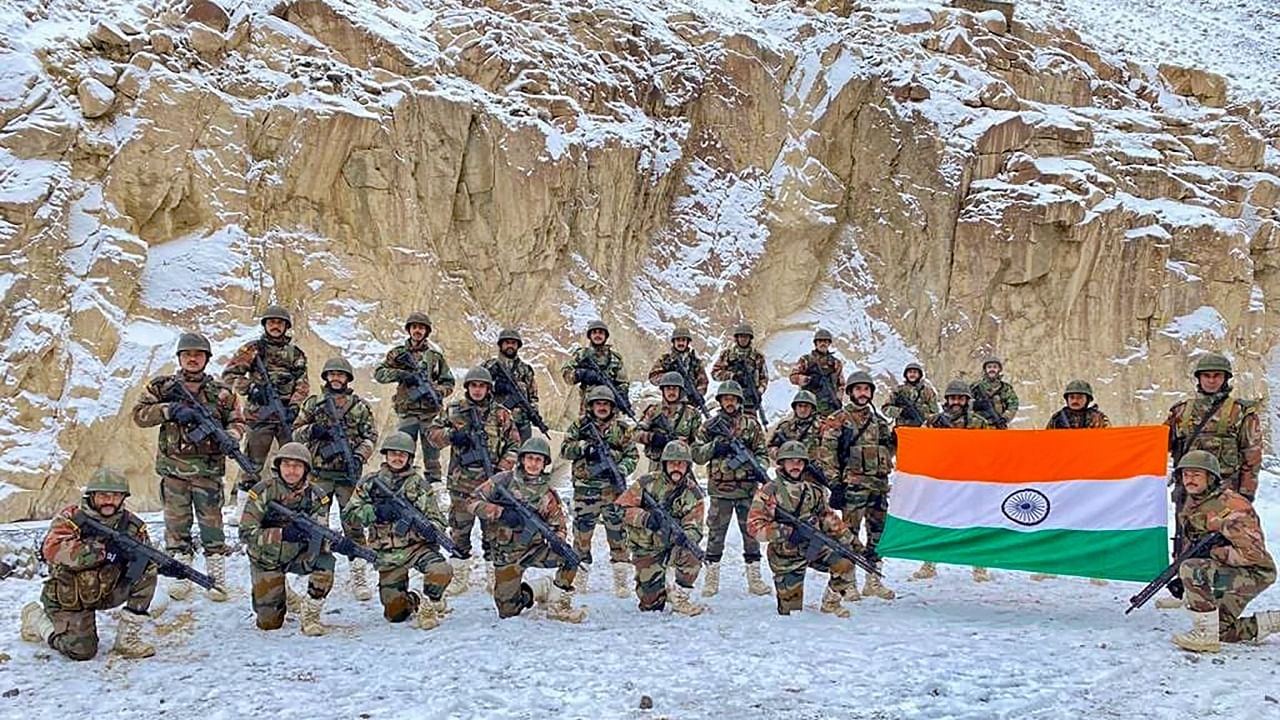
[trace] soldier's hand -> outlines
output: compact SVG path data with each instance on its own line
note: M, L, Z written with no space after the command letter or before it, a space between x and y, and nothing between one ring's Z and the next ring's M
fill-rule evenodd
M325 441L333 438L333 430L327 425L316 423L311 426L310 433L311 440L316 441Z
M246 397L252 402L257 405L265 405L269 400L269 393L265 385L251 384L246 393Z
M196 423L200 417L199 413L192 406L185 404L180 404L170 410L170 419L184 425L190 425Z
M465 450L471 448L473 442L470 434L463 430L459 429L455 429L450 432L450 441L452 445L460 450Z
M801 546L804 542L804 536L802 531L799 526L795 526L784 523L780 525L780 532L784 534L788 543L794 546Z
M725 440L717 440L713 447L713 458L725 458L731 456L733 452L731 444Z
M374 503L375 519L380 522L392 522L397 519L397 514L396 509L389 498L379 498Z
M103 556L106 562L113 564L118 564L122 562L124 558L124 555L118 547L112 542L106 542L104 548L104 554Z
M575 383L586 385L601 385L605 384L604 378L596 370L578 368L575 372L574 377Z
M650 440L649 445L656 450L661 450L669 443L670 439L667 434L659 431L654 431L650 433Z
M518 528L523 524L523 520L519 512L512 507L504 506L498 518L499 522L510 528Z
M1175 578L1166 585L1172 596L1180 600L1183 598L1185 590L1183 582L1180 578Z
M273 545L281 543L282 537L282 529L278 527L267 527L262 530L262 537L264 544Z
M844 510L847 506L847 486L843 483L839 484L835 484L831 491L831 496L829 502L830 508L838 510Z
M406 372L399 382L408 387L414 387L421 384L421 379L418 374L410 372Z
M281 538L284 542L295 543L307 542L308 538L306 531L300 528L297 524L292 523L281 529Z

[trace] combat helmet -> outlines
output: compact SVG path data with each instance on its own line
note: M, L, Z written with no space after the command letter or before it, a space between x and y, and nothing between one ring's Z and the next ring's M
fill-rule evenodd
M684 339L692 342L693 338L691 333L687 327L683 326L677 326L671 334L670 339L673 342L679 339Z
M1198 377L1201 373L1208 372L1223 372L1227 379L1231 379L1233 375L1230 360L1223 355L1218 353L1207 353L1198 360L1192 375Z
M405 332L409 331L410 326L416 324L420 324L426 327L429 335L433 327L429 316L425 313L416 311L409 314L404 324Z
M609 327L607 325L603 320L598 319L590 322L588 325L584 334L588 335L595 330L600 330L604 332L607 339L610 335Z
M197 333L182 333L178 340L175 354L180 354L185 351L200 351L205 353L208 358L212 356L210 343L204 335Z
M86 495L97 492L120 493L126 496L131 495L127 478L118 470L108 467L102 467L94 472L81 492Z
M413 437L407 433L402 431L398 431L390 434L383 440L379 452L384 455L388 452L395 451L406 453L412 458L416 453L416 443Z
M265 309L260 318L260 324L265 325L267 320L276 319L284 321L286 325L286 329L292 328L293 322L290 314L288 310L282 306L278 305L270 305Z
M829 341L833 341L833 334L828 330L819 328L815 333L812 340L815 342L822 340Z
M661 375L657 384L659 388L674 386L684 389L684 377L678 372L672 370Z
M329 373L334 372L346 373L348 382L354 381L354 370L350 363L340 357L335 357L327 360L324 364L320 376L322 380L326 378Z
M971 400L973 396L971 387L967 382L962 379L956 379L948 383L943 394L944 398L952 396L962 396Z
M543 438L534 436L529 438L521 445L517 451L517 459L527 454L535 454L543 456L548 468L552 460L551 451L548 442Z
M683 461L691 463L693 462L691 450L688 444L682 440L676 439L667 443L662 452L660 459L661 464L670 461Z
M790 404L793 410L797 404L807 403L816 409L817 407L817 401L816 396L811 392L803 389L796 392Z
M718 386L715 396L717 400L724 396L730 396L735 397L740 401L744 401L744 395L741 387L738 382L731 380L726 380Z
M282 460L287 459L295 460L304 463L308 474L312 468L312 455L303 443L295 442L289 442L282 446L277 452L273 460L273 466L278 472Z
M1083 394L1091 401L1094 397L1093 390L1089 382L1077 379L1071 381L1067 384L1063 394L1064 401L1067 395L1074 394Z
M875 382L871 375L865 371L860 370L851 373L846 381L845 386L846 390L851 390L855 385L862 384L871 386L873 396L875 391Z
M1203 469L1216 479L1221 480L1221 467L1217 457L1208 451L1200 450L1191 450L1184 454L1177 464L1176 469L1180 471L1187 468Z
M734 326L732 334L734 336L745 335L754 338L755 334L752 325L749 323L744 322Z
M521 336L517 330L509 328L502 330L499 334L497 340L498 344L508 340L514 341L517 343L517 347L522 347L524 343Z
M462 384L464 388L471 383L481 383L492 387L493 383L493 379L491 374L487 369L482 366L477 366L469 369L464 375Z
M779 449L777 456L778 464L787 459L801 459L807 462L810 460L808 450L804 443L792 440L783 443Z
M587 393L585 397L585 402L588 407L595 402L600 401L606 401L612 405L616 404L615 398L610 388L603 386L593 386Z

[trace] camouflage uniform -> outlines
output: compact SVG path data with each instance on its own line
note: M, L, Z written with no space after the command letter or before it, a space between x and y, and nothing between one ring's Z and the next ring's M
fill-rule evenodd
M294 423L293 436L295 441L305 443L313 458L313 470L310 479L312 486L327 497L336 498L340 511L351 501L357 480L373 452L378 438L372 410L368 402L348 389L338 392L332 390L326 383L322 395L307 397ZM330 429L335 421L328 411L326 401L330 398L344 429L350 449L359 468L347 468L335 433ZM345 535L362 544L364 535L362 526L344 521L342 528Z
M707 559L711 564L722 560L728 527L735 514L743 541L743 556L746 563L757 563L761 558L760 548L753 534L748 532L747 517L757 480L750 467L745 466L733 471L728 466L728 458L714 458L718 438L708 430L708 426L718 422L717 418L728 414L721 410L717 415L700 426L693 444L693 460L700 464L708 464L710 507L708 518L708 532ZM739 410L727 417L730 436L740 440L762 465L768 459L763 429L755 417L744 410Z
M508 359L500 355L483 362L482 367L489 371L494 380L493 391L497 402L510 410L521 441L527 440L532 434L532 423L515 398L515 390L509 387L503 376L496 368L500 365L506 368L530 404L540 412L535 373L532 367L518 358Z
M722 350L713 365L711 372L712 378L720 382L732 380L738 383L741 387L746 388L744 367L753 371L755 382L755 398L761 398L767 387L768 381L764 356L752 347L740 348L734 342L728 347ZM743 410L748 414L754 414L758 405L744 394Z
M275 441L282 445L290 440L290 426L275 418L260 420L263 410L258 401L265 401L260 389L269 381L291 414L296 416L300 404L309 393L306 356L287 334L275 339L265 334L261 338L244 344L234 354L224 369L222 381L245 398L244 413L248 428L243 451L257 467L262 468ZM254 359L261 353L270 378L263 378L256 369ZM244 490L259 478L242 477L240 484Z
M883 532L887 514L890 475L893 469L893 456L896 450L896 436L886 421L876 413L871 404L861 407L849 402L845 407L822 422L818 461L827 475L838 486L833 489L832 507L844 505L844 519L853 536L853 548L863 553L863 546L858 539L864 520L866 525L865 552L872 562L878 562L876 547Z
M820 420L816 410L816 399L811 395L803 399L799 395L792 402L793 411L775 426L768 440L768 453L771 459L776 460L776 454L781 445L789 441L796 441L805 444L810 453L811 459L816 460L817 456L816 452L821 440L819 428ZM806 418L800 418L794 411L794 406L800 402L806 402L814 407L814 411Z
M841 391L843 376L843 363L831 352L820 352L816 349L801 357L789 377L790 382L813 393L817 401L817 414L825 416L837 411L841 404ZM807 376L809 382L801 382L801 376Z
M587 415L577 420L567 428L561 447L561 457L572 462L574 529L574 548L588 565L592 563L592 540L597 524L603 519L607 541L610 549L610 561L614 563L629 563L629 555L623 532L621 514L615 503L622 491L607 478L592 473L592 464L586 457L588 442L583 439L583 422L593 422L607 445L609 453L624 475L629 475L635 470L639 457L634 438L634 427L614 410L604 421L597 420L588 408Z
M697 430L701 423L701 414L683 397L675 403L660 402L649 405L642 413L634 434L634 441L645 446L645 455L649 460L651 469L657 468L663 450L668 442L679 439L691 444ZM661 426L665 423L666 427L659 430L654 424Z
M990 429L994 428L983 416L966 408L959 409L946 408L928 419L926 426L932 428L977 429Z
M999 378L994 380L984 377L979 381L972 384L971 388L975 398L982 394L989 398L996 417L1002 420L1006 427L1016 416L1019 405L1019 400L1013 386ZM985 418L989 427L997 428L1001 425L991 422L992 418Z
M705 398L708 386L708 379L704 361L698 355L691 347L682 353L672 350L662 355L654 364L649 371L648 378L651 384L656 385L660 383L662 376L668 372L678 372L684 377L690 378L695 389Z
M687 590L693 587L701 567L700 561L689 551L646 526L649 513L644 508L641 491L646 491L676 520L692 542L700 544L702 538L705 508L701 489L697 486L690 462L689 471L678 485L662 470L644 475L633 482L618 500L635 569L635 584L640 611L661 611L667 604L667 570L674 567L676 583Z
M1063 407L1052 416L1046 425L1046 429L1097 429L1110 427L1109 418L1095 404L1078 411L1073 410L1066 406Z
M431 602L440 602L453 575L452 568L442 555L438 546L429 542L412 529L399 533L390 517L378 509L379 498L373 487L373 478L377 477L424 514L441 533L446 532L447 525L433 485L427 482L411 463L398 472L384 462L380 469L361 480L350 503L342 513L344 526L370 527L368 546L377 552L376 566L379 573L379 595L385 618L394 624L408 619L415 610L413 598L408 591L410 571L416 570L423 574L423 592Z
M913 418L908 418L905 408L914 407L925 421L940 411L937 393L934 387L923 377L915 383L904 380L891 394L889 398L880 408L887 413L895 412L895 425L902 427L919 427L922 423Z
M1251 500L1255 498L1258 486L1258 472L1262 457L1262 433L1257 411L1257 402L1238 399L1230 396L1230 388L1225 385L1221 391L1213 395L1198 393L1195 398L1179 402L1171 408L1165 423L1170 429L1170 448L1175 460L1182 454L1191 450L1206 450L1220 461L1225 486ZM1221 397L1222 402L1212 418L1188 447L1187 441L1195 429ZM1180 492L1175 492L1175 505L1179 504Z
M477 415L486 443L485 447L494 472L511 469L515 460L515 452L519 444L519 433L513 422L510 411L492 400L492 392L480 403L473 402L464 392L463 398L449 403L446 412L435 420L428 435L430 442L436 449L451 445L452 431L469 429L472 423L472 410ZM450 457L447 486L450 498L449 523L451 538L459 551L459 560L471 557L471 532L477 518L472 510L472 497L476 489L487 477L483 463L478 461L468 465L463 464L464 448L454 447ZM482 523L482 536L484 544L488 544L487 532ZM490 559L487 546L484 550L486 559Z
M431 423L436 420L442 408L434 405L425 397L411 403L409 398L414 389L404 381L422 370L442 400L446 400L455 388L455 380L441 350L427 339L417 345L410 339L388 351L382 363L374 371L374 381L380 384L399 383L392 401L398 419L397 430L408 434L416 440L421 439L424 474L428 482L439 482L442 478L439 449L427 440L426 433Z
M592 378L583 377L582 373L587 372L578 367L583 358L589 357L594 361L609 379L613 381L625 399L629 392L629 383L626 377L623 358L606 343L597 348L590 345L576 348L572 353L570 359L561 366L562 377L567 384L578 386L580 399L579 416L587 413L586 396L590 389L599 384Z

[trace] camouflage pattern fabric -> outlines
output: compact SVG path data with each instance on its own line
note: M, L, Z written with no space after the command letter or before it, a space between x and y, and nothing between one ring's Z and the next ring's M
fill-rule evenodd
M668 442L679 439L691 444L701 421L701 414L690 404L682 400L674 403L659 402L647 406L642 413L633 436L634 442L645 446L645 455L650 461L650 467L656 467L665 444L654 444L655 421L661 416L672 432L666 433Z
M194 545L191 528L194 522L199 528L201 546L206 556L227 554L222 511L225 495L224 487L221 478L197 477L185 478L161 477L161 492L165 524L165 543L167 552L188 555L194 554Z
M561 367L561 374L566 384L578 386L579 400L579 415L587 414L585 399L586 394L596 384L576 382L575 376L579 364L584 357L590 357L609 379L613 381L624 396L629 393L629 382L626 376L623 358L607 343L596 349L590 346L581 346L573 350L569 359Z
M363 475L363 465L373 456L378 438L373 410L368 402L350 390L335 392L326 386L322 394L308 397L302 404L292 428L293 440L305 444L312 456L313 472L329 474L334 481L353 486L356 479ZM361 467L347 469L341 452L333 438L323 440L313 437L315 433L330 429L335 423L326 408L326 398L331 398L353 453Z
M776 459L777 451L783 443L790 441L796 441L804 443L809 452L811 460L816 460L818 456L817 451L820 445L821 439L818 415L816 411L807 418L802 419L797 417L793 412L777 423L768 440L768 453L770 460Z
M1096 429L1110 427L1109 417L1094 405L1077 411L1064 406L1051 417L1047 423L1045 429Z
M620 494L614 487L606 487L596 490L582 490L575 488L573 506L574 548L588 565L592 563L592 542L597 525L603 523L609 551L610 562L618 562L625 563L630 561L620 514L616 502Z
M744 378L746 374L741 370L742 366L754 369L755 385L758 397L762 397L767 387L768 381L764 355L751 347L741 348L733 342L719 354L713 365L711 372L712 378L719 382L733 380L737 382L745 389L747 385ZM749 413L756 409L756 404L744 398L743 409Z
M813 350L800 358L789 377L791 383L813 392L817 400L817 414L824 416L832 413L840 409L843 390L843 363L830 352L823 353ZM801 376L808 376L808 383L801 382ZM826 376L825 384L819 376Z
M885 420L876 414L870 404L863 408L851 403L822 422L818 461L829 478L845 486L844 519L854 538L853 547L861 552L864 546L858 541L864 522L866 527L866 550L873 554L883 531L887 516L889 485L888 478L893 469L893 457L896 450L896 435ZM849 446L841 449L842 435Z
M926 427L935 428L966 429L994 429L992 425L979 414L966 408L947 408L928 419Z
M402 382L407 377L422 369L442 400L446 400L455 388L455 380L441 350L427 339L417 345L409 339L388 351L382 363L374 370L374 381L380 384L398 383L393 399L393 406L398 419L397 430L408 434L416 441L421 440L422 449L419 455L423 463L426 478L431 482L439 482L443 477L438 448L428 443L426 431L441 410L424 398L416 402L409 402L410 388Z
M317 555L328 556L327 562L317 558L305 559L309 549L307 543L283 541L280 531L285 521L269 513L266 506L273 500L292 510L304 513L320 524L327 525L331 505L328 497L305 480L295 489L289 487L273 467L266 477L257 483L248 493L240 522L240 536L252 567L265 571L292 572L289 567L301 567L295 562L302 558L303 567L314 563L317 568L327 567L331 572L334 559L326 546Z
M340 526L343 534L361 545L366 543L365 532L363 527L357 523L349 522L344 511L350 504L355 492L355 487L347 483L345 474L339 473L325 473L317 475L311 479L311 483L316 492L328 498L331 504L335 504L339 510L339 516Z
M430 443L438 449L450 445L450 435L453 430L465 430L471 426L472 408L476 410L494 471L498 472L510 469L515 463L517 448L520 442L519 433L513 422L510 411L488 398L477 404L465 396L450 403L445 413L434 421L428 436ZM451 451L447 485L450 497L449 522L453 542L466 557L471 553L471 532L477 518L469 508L475 489L487 479L482 463L464 467L460 459L461 452ZM482 536L487 544L487 532L482 524ZM484 548L486 559L490 559L488 548Z
M651 384L657 385L664 374L668 372L677 372L686 377L690 378L696 390L705 398L709 384L705 364L691 347L683 352L678 352L673 349L662 355L653 365L648 374L648 379Z
M1179 569L1179 575L1184 585L1186 607L1195 612L1210 612L1217 608L1219 619L1219 637L1222 642L1236 643L1252 641L1257 638L1257 619L1253 616L1242 617L1245 607L1275 582L1277 572L1254 567L1233 567L1211 559L1196 558L1185 560Z
M937 391L927 380L922 379L914 383L903 381L899 386L895 388L886 402L880 407L887 412L892 406L904 410L895 420L896 426L910 427L921 425L907 418L906 408L912 405L918 410L920 417L926 420L940 411Z
M534 408L541 411L535 373L532 366L518 358L508 359L500 355L484 361L481 366L489 371L494 381L493 390L496 401L511 411L513 420L519 433L521 442L532 436L532 425L531 420L520 407L513 389L508 386L500 372L496 368L500 365L508 369L518 388Z
M829 587L840 596L855 583L855 565L847 559L834 557L830 550L825 549L811 562L806 560L805 548L792 545L788 539L789 529L775 521L775 510L779 505L802 521L808 521L834 540L854 548L855 540L852 532L827 504L825 490L811 481L774 480L761 487L751 502L747 529L758 542L768 542L768 562L774 577L778 613L785 615L802 609L805 573L809 568L830 574Z
M307 376L307 359L305 353L286 335L276 339L264 334L260 339L245 343L234 353L224 369L222 380L238 394L245 397L245 420L251 424L257 424L261 408L248 397L250 386L271 384L282 400L290 409L296 409L308 395L310 388ZM264 378L254 367L260 344L264 352L263 361L269 377Z
M283 625L287 612L286 585L287 574L308 576L308 595L314 599L325 598L333 587L335 558L327 552L314 555L297 556L287 563L272 570L263 569L254 563L250 563L251 593L257 628L264 630L277 630Z
M174 395L173 385L181 380L191 393L222 425L232 439L239 441L245 433L245 424L239 401L228 386L203 373L189 376L181 372L177 375L157 377L148 382L132 411L132 420L140 428L159 427L159 441L155 466L156 472L160 477L190 478L224 478L226 458L215 439L209 438L199 443L191 442L181 424L167 417Z
M1010 424L1016 415L1019 407L1019 399L1012 385L998 378L994 380L985 377L972 385L975 398L982 392L990 398L995 414Z
M1262 433L1256 401L1244 401L1228 396L1194 441L1187 446L1187 440L1215 403L1218 396L1199 393L1195 398L1177 403L1171 409L1165 423L1170 429L1170 451L1206 450L1217 458L1222 468L1222 477L1227 486L1250 499L1255 499L1258 485L1258 472L1262 457Z
M754 416L741 410L728 414L722 410L717 415L703 423L699 428L691 448L695 463L707 464L709 493L712 498L727 499L750 499L754 494L757 480L750 467L744 466L735 470L729 468L729 459L713 457L718 438L707 428L726 424L726 420L719 420L723 416L727 416L728 435L741 440L751 454L763 465L767 466L768 456L764 430Z
M636 593L641 611L661 611L667 603L666 569L674 568L677 583L686 589L693 588L702 564L686 549L667 541L663 534L651 531L646 525L648 513L643 506L643 488L675 519L691 541L699 544L702 540L705 505L701 492L689 484L697 482L691 472L678 485L662 471L648 474L634 481L617 501L624 521L627 541L635 571Z
M749 498L723 498L712 496L709 500L709 510L707 520L707 528L708 540L706 550L707 562L720 562L723 557L728 529L735 515L743 544L743 558L746 563L758 562L761 558L760 546L755 537L749 533L747 521L751 502Z
M610 454L624 475L630 475L635 469L639 456L634 440L634 430L629 422L615 412L602 421L595 420L593 416L580 418L567 429L561 447L561 457L572 462L572 476L574 488L574 546L587 563L591 562L591 546L596 526L603 519L612 562L628 562L629 558L621 523L621 515L615 504L620 492L609 478L592 473L591 463L584 457L589 443L582 439L584 422L593 422L607 445Z

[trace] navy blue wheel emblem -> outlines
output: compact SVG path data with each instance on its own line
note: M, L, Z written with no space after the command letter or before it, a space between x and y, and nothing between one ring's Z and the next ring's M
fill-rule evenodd
M1021 489L1009 495L1002 504L1002 511L1007 518L1020 525L1027 526L1032 526L1040 524L1048 517L1050 510L1050 501L1046 495L1036 489Z

